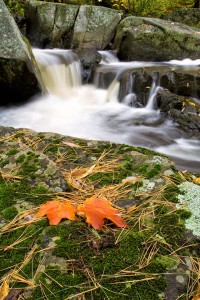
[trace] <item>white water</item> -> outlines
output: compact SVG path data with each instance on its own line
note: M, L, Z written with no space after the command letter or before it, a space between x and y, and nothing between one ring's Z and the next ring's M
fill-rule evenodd
M140 62L122 63L118 62L116 58L111 57L104 52L102 63L97 71L97 75L95 78L95 85L82 85L79 61L69 50L40 50L34 49L34 54L38 62L48 94L36 96L27 103L22 106L5 107L0 109L0 125L11 126L17 128L30 128L36 131L45 132L55 132L63 134L87 139L102 140L119 143L123 143L150 148L166 154L174 159L178 168L199 172L200 170L200 142L188 139L186 135L179 129L177 125L168 120L162 120L159 110L155 110L154 101L157 93L160 88L154 79L151 89L149 100L146 106L142 107L137 105L137 96L132 89L134 78L132 77L128 80L124 97L120 104L118 98L120 86L119 76L126 70L146 67L152 68L156 64ZM169 62L167 63L159 64L160 68L174 68L174 63ZM103 78L110 72L112 73L111 78ZM183 66L185 62L181 65L180 61L177 64ZM103 88L98 88L98 86L103 86Z

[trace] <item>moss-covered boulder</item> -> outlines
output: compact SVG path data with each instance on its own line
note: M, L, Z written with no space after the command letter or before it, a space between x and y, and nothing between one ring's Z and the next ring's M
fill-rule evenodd
M165 14L163 15L163 19L169 20L182 23L185 24L189 26L200 27L200 9L198 8L178 8L173 11Z
M16 24L14 20L8 11L3 1L1 1L0 4L0 80L1 100L1 104L7 104L11 102L25 101L30 97L36 94L40 90L38 85L38 81L36 76L39 76L38 70L31 50L28 41L23 37L18 29Z
M27 21L27 36L32 46L40 48L71 48L71 39L72 31L74 24L78 11L78 5L70 5L58 3L45 2L35 1L27 1L25 10L25 14Z
M195 59L200 57L200 34L193 28L182 24L159 19L136 17L127 17L118 25L114 44L114 48L118 50L119 59L127 61L135 60L148 61L167 61L173 59L181 59L188 58Z
M181 173L176 170L172 161L165 156L150 150L124 145L118 145L107 142L88 141L52 133L37 133L30 130L0 127L0 257L1 292L5 287L10 287L8 298L19 297L32 300L45 298L51 300L78 299L99 300L108 299L161 300L190 299L199 295L199 249L196 238L193 234L199 235L199 219L197 214L199 203L199 179L186 172ZM105 220L104 230L100 232L93 229L79 216L75 222L64 220L57 226L50 226L46 219L36 219L35 214L39 205L56 198L62 201L69 201L75 205L94 195L108 199L120 212L126 220L128 227L121 230L117 228L109 221ZM185 103L182 107L187 113L191 109L191 105ZM192 112L198 113L199 105L195 105Z
M183 199L198 197L199 187L194 183L189 183L189 189L193 188L189 195L185 193L184 182L191 182L191 174L178 172L170 159L151 150L124 145L118 145L107 142L89 141L51 133L37 133L31 130L0 127L0 256L0 273L2 286L10 287L8 298L19 294L25 299L33 300L46 298L54 300L75 299L81 298L102 300L107 299L164 300L186 299L194 294L198 281L198 274L192 266L198 266L199 248L195 237L185 227L185 220L191 217L192 212L187 211L188 207L182 206ZM41 204L54 199L71 202L75 206L94 195L108 199L112 206L116 207L128 224L127 228L120 229L106 219L102 231L95 230L86 223L83 217L76 216L76 221L62 220L57 226L51 226L46 218L39 218L34 215ZM190 205L195 208L198 203Z

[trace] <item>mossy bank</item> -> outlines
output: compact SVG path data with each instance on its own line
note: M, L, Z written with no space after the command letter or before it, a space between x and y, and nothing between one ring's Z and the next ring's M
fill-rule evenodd
M178 189L181 183L192 180L191 174L178 172L170 159L155 152L140 148L103 142L89 141L63 136L52 133L37 133L27 130L0 127L1 144L0 163L1 168L0 187L0 224L1 228L0 245L0 269L2 284L6 279L10 286L10 294L17 293L25 299L128 299L140 300L153 299L186 299L195 293L197 274L191 266L197 262L199 254L196 245L197 238L185 227L185 220L191 217L191 213L181 207L177 208L178 196L184 193ZM103 231L99 232L86 225L83 218L76 221L63 220L58 226L50 226L46 219L37 219L34 215L39 205L51 199L66 199L74 204L80 203L93 195L108 199L121 213L128 225L126 229L118 229L107 220Z

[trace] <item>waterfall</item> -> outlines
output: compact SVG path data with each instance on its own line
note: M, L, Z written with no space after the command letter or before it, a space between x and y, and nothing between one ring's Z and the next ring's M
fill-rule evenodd
M48 93L66 97L70 92L72 88L79 88L81 85L81 68L80 63L77 56L70 50L62 50L58 49L48 50L33 49L33 53L36 59L41 75L43 81L45 85L46 89Z
M111 52L100 52L102 60L97 68L94 78L94 83L89 85L82 85L81 80L81 70L80 63L76 55L70 50L60 50L58 49L46 50L32 49L40 69L41 74L45 87L42 95L37 95L31 99L24 105L0 108L0 125L7 126L12 126L16 128L30 128L36 131L45 132L55 132L81 138L106 141L150 148L166 154L173 158L180 169L199 170L200 166L199 147L199 142L189 138L186 133L182 130L178 126L168 119L163 119L159 111L156 107L156 96L162 87L160 86L158 73L165 73L175 67L184 69L185 61L182 66L179 62L165 62L161 63L141 62L119 62ZM145 70L152 78L150 89L149 97L147 102L141 103L138 98L137 75L138 72L142 77ZM199 103L199 98L195 100ZM189 151L184 151L188 147ZM194 68L198 67L194 64Z

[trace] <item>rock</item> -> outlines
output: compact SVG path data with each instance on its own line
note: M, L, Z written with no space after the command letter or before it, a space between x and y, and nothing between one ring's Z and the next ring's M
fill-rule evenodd
M170 92L170 91L166 89L162 89L159 93L157 97L157 104L162 114L171 119L176 123L179 124L180 128L191 137L200 137L200 106L198 102L197 102L193 99L179 96Z
M34 279L43 282L45 287L45 292L48 298L52 297L52 292L66 299L72 296L77 298L80 294L88 294L88 274L92 274L97 282L102 282L107 288L108 297L112 300L113 292L117 294L126 292L124 299L137 299L139 291L141 300L152 299L174 300L186 295L188 285L196 284L196 275L191 283L193 276L192 267L199 256L199 245L197 240L193 235L191 245L191 233L189 229L185 230L185 220L188 216L188 211L177 208L177 198L183 196L176 183L183 182L186 175L191 179L190 174L178 172L170 159L153 151L126 145L112 144L108 142L82 140L53 133L39 133L29 130L0 127L1 144L0 153L0 220L1 234L0 238L1 246L0 276L8 276L17 264L20 268L20 272L27 278L32 278L34 264ZM127 222L128 227L120 229L108 221L103 232L94 230L82 218L72 221L62 219L58 225L50 226L46 218L37 218L34 213L38 211L40 205L50 200L58 198L63 201L70 201L75 207L93 194L108 199L114 207L120 206L120 213ZM16 278L15 289L20 289L24 298L35 299L42 298L43 292L39 286L33 286L27 293L27 288L22 287L20 278ZM103 290L94 288L91 292L91 298L96 299L103 299L105 295ZM200 187L195 185L195 189L183 197L198 198ZM46 190L41 187L44 175L46 179L46 184L53 182ZM26 257L31 258L30 265L23 263ZM60 192L56 193L55 187L63 188ZM198 206L196 201L193 207L197 211ZM67 289L62 288L67 279ZM68 188L63 187L63 178ZM123 270L128 270L126 275Z
M29 1L26 5L25 13L27 21L27 36L32 46L40 48L71 48L71 43L70 43L73 26L78 12L78 5L70 5L58 3L54 3L35 1Z
M183 70L183 72L176 70L178 71L172 71L168 72L160 78L160 85L168 89L173 93L178 94L176 95L181 95L189 97L200 97L200 77L197 72L193 74L192 70Z
M198 8L178 8L174 10L173 11L173 12L168 13L164 15L163 14L163 19L168 20L179 22L187 25L190 26L198 27L200 24L199 19L200 21L200 9Z
M182 24L164 20L152 18L134 17L126 17L117 27L116 35L113 48L118 50L118 55L121 60L130 61L134 60L147 61L163 61L175 59L183 59L186 57L193 59L199 58L200 54L200 34L193 28Z
M78 55L82 63L83 70L82 75L84 83L89 81L94 70L97 64L101 59L100 55L96 50L103 50L111 41L115 33L115 29L121 18L121 14L113 9L88 5L84 5L80 7L79 11L74 27L73 35L72 40L72 47Z
M108 8L86 5L80 7L79 11L74 27L72 42L72 48L78 48L102 50L109 44L114 36L115 31L116 27L119 22L121 18L121 14L117 11Z
M100 61L101 60L101 56L96 50L92 49L88 49L76 48L78 49L74 49L74 54L75 52L80 60L82 69L81 75L83 84L84 83L87 83L91 81L92 81L95 69L97 65Z
M21 34L14 20L8 11L3 1L0 1L0 35L1 39L0 44L0 88L2 97L1 98L1 104L7 104L12 102L16 103L17 102L26 100L40 91L38 84L37 75L39 78L39 72L36 65L31 49L28 42Z

